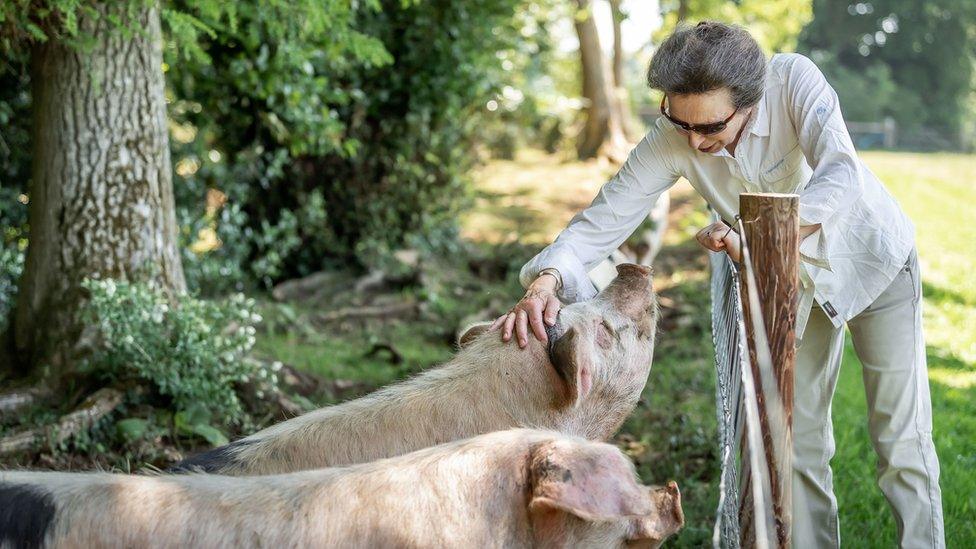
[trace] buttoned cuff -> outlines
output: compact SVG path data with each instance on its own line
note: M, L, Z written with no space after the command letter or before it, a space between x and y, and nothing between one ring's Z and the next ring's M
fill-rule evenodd
M819 229L802 240L799 246L799 251L801 260L816 266L827 270L831 270L828 255L827 236L825 233L825 227L822 223Z
M544 268L539 271L539 276L545 274L549 274L555 278L557 283L555 289L558 292L563 287L561 275L557 269L553 268Z
M831 223L834 217L838 213L836 209L829 206L805 203L801 198L799 206L799 214L800 226L820 225L819 229L802 240L799 246L800 257L802 261L827 270L831 270L828 255L829 245L831 234Z
M561 287L556 293L557 297L568 304L589 299L597 295L597 290L588 277L584 266L575 255L564 250L554 249L554 245L549 247L521 268L519 280L523 288L527 288L538 276L545 269L555 269L558 273L561 280Z

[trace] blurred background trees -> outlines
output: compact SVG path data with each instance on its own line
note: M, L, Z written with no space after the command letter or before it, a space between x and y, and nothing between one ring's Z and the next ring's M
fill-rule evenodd
M972 152L976 143L976 4L970 0L425 0L117 0L0 0L0 331L6 355L0 354L0 465L54 468L168 466L191 450L416 373L453 355L457 326L503 313L518 295L517 269L591 199L658 113L660 95L645 88L645 69L655 46L678 24L713 19L747 26L768 53L799 51L814 58L837 90L857 146ZM916 222L925 268L927 352L946 491L947 533L958 546L973 546L972 510L976 365L971 325L976 301L972 265L971 184L975 155L879 151L862 155ZM717 491L714 390L705 257L692 237L708 216L688 185L677 185L664 249L654 264L662 313L652 382L616 441L633 458L645 480L679 479L686 497L687 526L675 546L708 545ZM835 405L839 497L845 540L869 530L877 547L892 545L895 527L872 483L858 364L845 358ZM98 54L106 42L140 44L141 57L154 63L155 107L167 116L146 119L140 133L156 136L146 148L118 115L149 94L109 92L126 76L118 56ZM71 355L70 365L40 358L14 376L11 320L17 300L34 331L63 343L84 332L90 354ZM168 267L127 242L150 244L165 224L175 225L175 248L187 291L159 276ZM76 68L65 92L32 70L31 58L45 49ZM74 148L103 152L86 172L86 158L36 137L71 136ZM43 249L63 252L86 269L63 269L60 257L27 266L27 255ZM59 419L82 407L87 429L63 429ZM49 301L33 302L30 286L46 276ZM870 125L897 127L897 139L886 143ZM124 162L120 150L151 150L148 157ZM82 133L72 113L100 122ZM82 197L71 189L100 185L106 191ZM630 244L638 250L652 224L644 224ZM109 253L120 257L125 268L106 266ZM108 248L88 245L97 230ZM8 441L28 442L16 454Z
M890 116L898 122L902 147L919 150L972 148L974 111L974 63L976 56L976 3L969 0L942 0L921 2L909 0L876 0L869 2L842 2L827 0L814 0L813 5L814 18L802 33L798 49L812 58L821 68L837 90L846 115L853 120L865 121Z
M499 0L490 2L380 0L328 3L248 0L234 3L169 0L160 3L162 61L179 251L188 289L205 296L266 289L282 281L327 269L396 271L398 251L408 249L441 256L458 251L457 217L472 203L470 171L486 158L511 158L521 148L534 147L556 154L621 160L656 111L659 97L644 88L644 69L655 44L678 24L709 18L745 25L769 53L798 50L813 57L837 88L848 120L871 122L891 117L898 123L900 147L971 149L976 122L973 83L975 5L967 0L842 2L834 0L663 0L658 4L633 0ZM0 210L3 231L0 252L0 319L9 319L30 238L29 205L43 200L31 188L31 109L37 106L29 62L31 51L57 40L85 52L94 38L78 25L100 4L62 0L31 2L4 0L0 6ZM123 18L112 19L109 31L140 34ZM129 0L131 9L157 5L146 0Z

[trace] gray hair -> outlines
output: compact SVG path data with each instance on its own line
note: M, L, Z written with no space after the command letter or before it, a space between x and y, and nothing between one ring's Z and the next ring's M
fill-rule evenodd
M679 26L660 46L652 57L647 74L647 85L669 94L699 94L722 88L730 89L733 103L736 109L756 105L763 95L766 75L766 57L753 37L741 27L710 21L702 21L696 27Z

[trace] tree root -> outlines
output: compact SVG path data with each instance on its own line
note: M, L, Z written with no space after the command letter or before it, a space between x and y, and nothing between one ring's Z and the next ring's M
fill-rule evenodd
M55 446L64 441L89 428L102 418L114 410L122 402L123 396L122 392L113 388L102 388L91 395L73 411L61 417L58 421L51 425L26 430L0 439L0 455L6 455L33 450L47 440L50 446Z

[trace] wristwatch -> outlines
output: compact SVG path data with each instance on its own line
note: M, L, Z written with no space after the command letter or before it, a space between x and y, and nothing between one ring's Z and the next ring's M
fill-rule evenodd
M548 274L552 276L556 279L556 285L555 290L557 291L562 288L562 279L560 274L558 270L554 268L546 268L539 271L539 276L544 274Z

